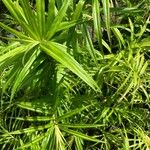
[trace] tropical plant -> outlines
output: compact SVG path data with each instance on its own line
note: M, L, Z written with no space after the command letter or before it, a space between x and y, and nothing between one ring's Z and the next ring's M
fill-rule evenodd
M126 0L122 1L116 0L93 0L89 1L81 0L77 1L67 0L49 0L45 1L39 0L34 1L24 0L2 0L9 12L7 16L7 21L1 20L0 24L1 30L5 31L6 36L1 37L0 54L0 93L1 93L0 141L1 149L27 149L36 150L40 149L45 150L59 150L74 149L78 150L101 149L107 150L112 149L135 149L148 150L150 147L150 116L149 112L150 104L150 68L149 63L150 45L149 28L150 24L149 9L150 4L149 0L142 0L137 3L131 0Z

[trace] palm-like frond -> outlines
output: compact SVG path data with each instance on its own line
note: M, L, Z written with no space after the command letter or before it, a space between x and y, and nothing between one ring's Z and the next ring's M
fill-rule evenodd
M130 0L122 1L97 0L87 1L81 0L77 1L65 0L37 0L33 1L25 0L3 0L3 2L10 13L10 23L1 19L0 26L6 37L1 37L0 48L0 91L1 95L0 108L0 143L1 149L28 149L35 150L56 149L60 150L71 149L81 150L86 149L100 149L104 150L115 149L149 149L149 137L150 123L149 110L150 88L149 49L150 51L149 28L150 23L149 19L148 0L143 0L138 3ZM9 36L6 35L9 31Z

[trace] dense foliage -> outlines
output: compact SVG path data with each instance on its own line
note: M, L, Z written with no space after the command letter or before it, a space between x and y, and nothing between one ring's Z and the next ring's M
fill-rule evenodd
M0 105L0 149L5 150L14 150L18 149L27 150L111 150L149 150L150 148L150 48L150 0L84 0L49 0L45 1L39 0L32 1L26 0L2 0L1 7L0 32L0 92L1 96Z

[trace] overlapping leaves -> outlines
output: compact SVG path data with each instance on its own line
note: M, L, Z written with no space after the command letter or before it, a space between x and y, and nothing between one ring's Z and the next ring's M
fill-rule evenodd
M75 26L78 20L65 21L66 12L71 1L65 0L59 11L56 7L54 1L50 1L49 6L48 12L45 12L45 5L44 1L39 1L37 0L36 5L36 11L32 10L29 1L24 0L20 1L2 0L10 12L16 22L21 26L21 30L18 31L7 26L0 22L0 26L12 34L14 34L17 38L8 40L15 40L21 42L20 48L13 49L3 55L1 55L0 60L1 64L2 62L6 67L6 59L16 59L17 62L17 56L21 54L30 53L31 50L34 53L30 56L25 56L27 57L23 67L27 69L25 70L22 68L16 77L17 78L13 86L11 100L21 85L24 78L28 75L30 71L26 72L32 68L33 64L36 60L38 56L37 51L39 51L39 53L44 52L49 56L61 63L82 79L84 81L95 90L99 89L96 84L90 75L86 73L79 63L69 54L67 52L68 48L62 44L49 42L55 40L59 37L60 32L68 29L73 26ZM59 31L58 37L54 35ZM33 46L27 46L29 45L34 45Z

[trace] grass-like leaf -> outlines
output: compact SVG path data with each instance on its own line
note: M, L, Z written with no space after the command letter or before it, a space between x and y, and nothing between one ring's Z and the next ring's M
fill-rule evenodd
M56 60L61 63L66 67L71 70L71 71L77 75L91 87L95 90L99 89L98 88L98 87L93 79L87 74L85 70L83 70L83 69L78 62L74 60L72 56L70 56L67 52L67 47L64 46L53 42L47 42L49 43L43 42L41 45L42 50L47 54L52 57Z
M91 137L79 132L72 130L64 128L61 127L62 130L68 133L81 138L86 140L95 142L99 143L100 142L104 142L102 141L101 141L95 138Z

